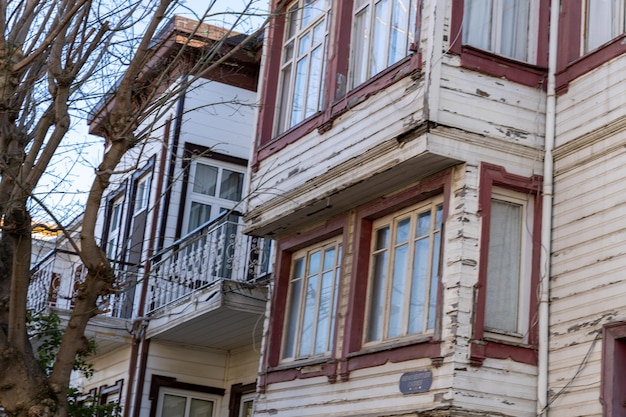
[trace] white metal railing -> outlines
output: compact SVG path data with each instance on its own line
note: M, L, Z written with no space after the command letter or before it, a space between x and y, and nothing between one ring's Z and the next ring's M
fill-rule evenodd
M248 236L242 233L243 225L237 221L238 216L224 214L191 232L154 256L149 276L150 281L148 299L146 309L147 313L153 315L168 305L182 301L195 292L202 290L220 280L230 280L244 282L253 282L269 276L272 267L271 262L272 240Z
M61 310L71 311L74 306L74 299L79 286L85 279L87 272L76 253L57 249L53 249L39 262L32 267L28 296L28 309L35 314L50 308ZM127 298L128 293L122 284L116 292L100 298L98 302L98 307L102 315L121 318L131 318L133 311L132 299ZM118 271L119 282L124 282L129 279L127 267L125 271ZM143 268L137 268L137 275L143 274Z

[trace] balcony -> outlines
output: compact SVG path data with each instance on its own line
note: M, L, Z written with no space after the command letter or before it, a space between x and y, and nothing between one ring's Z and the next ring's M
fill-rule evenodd
M143 265L115 263L118 277L117 291L99 300L100 313L90 321L87 336L97 338L100 354L130 340L130 321L136 319L148 320L147 336L191 344L209 345L214 348L233 349L250 343L250 334L260 335L267 293L264 285L272 275L272 241L244 235L239 216L226 213L201 226L150 258L151 267L147 275ZM54 311L66 320L73 307L73 299L78 285L85 279L86 271L76 253L58 248L52 250L32 268L28 305L30 312ZM145 317L140 317L139 301L144 278L146 283Z
M251 343L250 335L261 330L259 323L265 311L267 292L263 284L270 278L272 270L271 258L273 248L270 240L247 236L242 233L244 225L240 223L238 215L225 214L199 227L154 256L151 262L146 310L147 318L150 322L147 332L148 337L182 343L201 345L226 350L235 349Z
M87 271L82 264L78 255L74 252L56 248L49 252L31 268L31 277L28 296L28 308L31 313L36 314L46 312L54 312L60 316L62 324L67 322L74 305L73 299L78 286L84 281ZM125 292L120 291L99 299L99 306L100 314L92 319L86 331L86 337L96 339L99 353L105 353L121 345L131 343L131 336L126 329L132 315L132 301Z

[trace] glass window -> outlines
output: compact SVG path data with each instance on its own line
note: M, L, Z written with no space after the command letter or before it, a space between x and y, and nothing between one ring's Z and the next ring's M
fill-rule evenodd
M208 221L218 216L220 212L232 210L242 198L245 175L243 171L237 171L235 167L222 167L216 160L214 166L194 159L191 169L192 173L189 199L186 206L187 226L186 232L189 232Z
M187 232L190 232L211 219L211 206L209 205L193 201L191 205L188 223Z
M218 169L217 167L212 166L201 163L195 163L195 169L193 187L193 192L211 196L214 196L216 192Z
M252 394L247 394L242 397L240 402L239 415L238 417L252 417L253 415L254 398L255 394L251 393Z
M625 21L624 10L625 6L623 0L587 0L583 2L585 20L584 41L584 53L591 51L608 42L624 32L624 19Z
M332 345L342 253L342 248L339 236L337 238L293 254L286 317L285 335L283 346L283 359L297 359L323 355L330 352Z
M532 245L531 231L533 230L531 205L525 195L505 190L494 189L491 205L490 226L488 253L485 314L485 331L518 337L523 337L528 325L528 303L530 287L530 268Z
M440 244L443 207L440 199L412 207L402 212L379 219L373 223L372 248L370 267L369 302L365 342L377 342L412 335L433 332L435 325L439 268Z
M538 0L464 0L463 43L517 60L534 63L536 59L536 48L538 32L537 22L538 10Z
M354 4L353 29L352 36L351 87L355 87L408 55L410 46L415 40L417 8L417 0L356 0Z
M135 206L135 213L136 213L145 209L148 207L149 196L150 190L150 175L145 175L137 181L136 191Z
M107 258L114 259L117 253L118 243L119 238L121 233L120 232L122 220L122 212L123 200L122 198L118 198L111 203L110 215L110 219L107 244L106 249Z
M162 389L160 395L160 405L158 408L158 417L214 417L214 411L217 407L216 402L217 400L208 395L176 389Z
M227 169L223 169L222 172L220 188L220 198L227 199L233 201L240 201L242 196L243 182L244 177L243 173L237 172Z
M321 109L323 98L323 87L328 29L328 12L330 5L330 0L298 0L289 7L286 16L284 39L282 54L281 79L280 83L281 89L278 113L278 134L299 123Z

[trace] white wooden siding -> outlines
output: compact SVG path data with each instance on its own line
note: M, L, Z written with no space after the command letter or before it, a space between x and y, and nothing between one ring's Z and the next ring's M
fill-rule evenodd
M623 76L626 66L626 56L622 55L603 65L597 69L589 72L570 83L566 94L558 97L557 104L557 138L556 145L561 146L585 134L601 129L612 121L623 118L626 114L626 106L624 106L624 99L626 92L626 80Z
M438 119L439 123L500 140L539 149L543 148L543 138L545 134L545 95L542 90L521 85L502 79L489 76L473 71L449 65L442 65L440 100Z
M259 354L250 348L231 352L165 343L154 341L150 345L149 358L147 362L146 377L142 398L142 404L141 417L148 417L151 404L148 398L152 375L159 375L177 378L177 382L183 382L225 389L225 394L220 401L220 408L216 416L221 417L228 417L228 410L230 391L231 386L238 383L247 384L255 382L258 369Z
M600 402L601 331L604 324L626 319L625 303L626 283L623 272L626 267L626 250L623 243L626 239L626 196L624 159L626 155L623 145L626 134L623 118L626 113L625 84L623 74L626 58L619 57L570 83L568 92L558 97L557 116L557 147L555 151L555 191L550 318L550 344L549 381L552 400L550 415L556 417L576 415L602 416L602 406Z
M120 406L125 407L126 392L129 381L128 375L131 350L130 346L125 346L103 355L96 356L88 362L93 365L94 373L91 378L78 377L73 380L71 385L80 387L81 391L86 394L92 389L96 389L97 393L99 388L105 385L114 385L118 380L122 379L123 383L120 401Z
M254 117L256 108L256 93L244 89L213 81L197 80L185 96L185 112L182 125L181 134L185 141L200 144L211 148L217 152L245 159L249 159Z

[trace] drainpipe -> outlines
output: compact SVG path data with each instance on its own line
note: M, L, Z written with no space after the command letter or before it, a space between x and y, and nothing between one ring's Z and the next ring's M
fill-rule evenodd
M556 91L555 75L557 62L558 42L558 31L560 0L551 0L550 13L548 81L547 86L546 108L545 147L543 181L542 229L541 238L540 290L538 335L538 370L537 415L544 417L548 416L548 386L549 334L549 309L551 245L553 191L554 164L552 153L555 141L556 113Z

